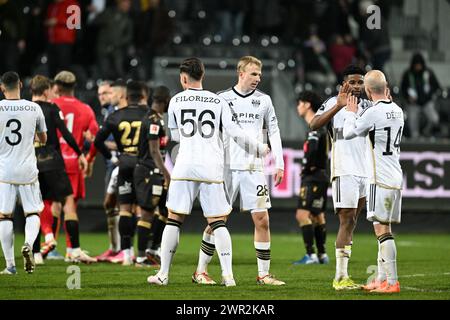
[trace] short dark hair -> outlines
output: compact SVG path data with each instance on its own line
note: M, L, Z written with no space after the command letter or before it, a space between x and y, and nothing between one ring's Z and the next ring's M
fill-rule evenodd
M19 87L20 79L19 74L13 71L9 71L7 72L6 72L2 75L0 80L1 82L4 86L7 91L8 89L8 91L17 89Z
M319 95L312 91L303 91L298 97L297 101L309 102L311 105L312 110L315 112L321 107L322 101L321 97Z
M116 80L109 85L112 87L119 87L126 88L127 86L126 80L125 82L124 80L119 78L119 79Z
M40 96L43 95L46 90L50 89L52 85L50 79L42 75L37 75L32 78L30 85L30 87L32 95Z
M205 69L203 64L200 59L193 57L191 58L186 59L181 63L180 68L180 73L185 73L191 78L195 80L200 81L203 77L205 73Z
M126 94L128 102L128 103L133 104L137 103L144 97L142 83L139 81L137 81L132 80L127 83L126 88Z
M343 72L342 75L344 79L348 76L351 75L360 75L364 76L366 73L367 72L360 67L356 65L351 64L346 67Z
M153 101L159 102L160 103L165 102L169 99L171 98L170 91L166 86L158 86L153 90L152 97Z

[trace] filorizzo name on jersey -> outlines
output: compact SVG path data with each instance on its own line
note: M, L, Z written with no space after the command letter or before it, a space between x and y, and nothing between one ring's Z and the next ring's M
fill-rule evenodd
M7 106L1 106L0 104L0 111L8 112L9 111L31 111L35 112L37 110L35 106L30 105L12 106L11 105Z
M200 96L180 96L175 98L175 102L194 102L211 103L218 104L222 101L219 99L214 97Z

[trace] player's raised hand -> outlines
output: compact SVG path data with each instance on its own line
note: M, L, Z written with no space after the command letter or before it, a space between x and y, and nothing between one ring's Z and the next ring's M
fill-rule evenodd
M357 113L358 107L358 99L356 96L350 95L349 95L347 99L347 103L346 110L352 112Z
M345 107L347 103L347 99L350 93L351 93L351 89L348 83L344 83L344 84L340 89L337 97L337 101L336 104L341 108Z
M284 177L284 170L280 169L277 169L275 176L274 175L275 186L278 186L282 181Z

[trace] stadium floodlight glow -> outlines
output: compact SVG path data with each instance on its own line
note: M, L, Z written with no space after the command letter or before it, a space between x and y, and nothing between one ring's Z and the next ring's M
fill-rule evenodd
M273 44L278 44L279 40L279 39L278 37L274 35L274 36L271 37L270 40L272 43Z
M176 11L175 10L171 10L168 12L168 16L171 18L175 18L176 16Z
M46 55L43 55L40 60L41 64L46 64L48 61L48 59Z
M294 68L296 64L295 61L296 60L290 59L288 61L288 65L290 68Z
M277 68L281 71L285 70L286 66L284 62L280 62L277 64Z
M447 99L448 95L448 92L445 88L442 92L442 97L445 99Z
M295 86L294 90L296 94L301 94L299 93L303 92L303 85L301 84L299 84Z
M30 7L26 6L23 8L23 13L26 14L28 14L30 11Z
M160 65L164 68L168 66L168 60L166 59L162 59L160 63Z
M243 37L242 35L242 42L247 44L248 43L250 42L250 37L248 35L244 35Z
M206 16L206 12L204 10L200 10L198 13L198 17L201 19L204 19Z
M267 38L263 38L261 41L261 45L264 47L267 47L270 43L270 42Z
M240 40L238 38L234 38L232 41L232 44L235 46L239 46L240 44Z
M130 66L135 67L138 65L138 60L135 58L133 58L130 62Z
M332 89L330 87L326 87L324 91L327 96L331 95L332 93Z
M227 62L224 60L223 60L219 62L219 67L223 69L225 69L227 66Z
M209 46L210 45L212 41L210 37L208 36L203 39L203 43L205 46Z
M183 41L182 40L181 36L177 35L175 36L174 36L173 41L175 44L179 44Z
M222 40L222 36L219 34L215 34L213 38L216 43L220 43Z
M400 90L399 87L395 86L393 88L393 93L395 94L399 94Z
M314 88L313 87L311 83L306 83L305 86L305 90L310 91Z

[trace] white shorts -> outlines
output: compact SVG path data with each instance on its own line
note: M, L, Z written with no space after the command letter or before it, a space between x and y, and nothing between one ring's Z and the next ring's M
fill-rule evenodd
M117 165L113 170L108 184L107 191L108 194L117 194L118 178L119 167Z
M37 181L31 184L21 185L10 184L6 183L0 183L0 214L9 215L13 213L15 208L16 202L19 195L25 215L32 213L39 213L43 210L44 206L41 195L39 181Z
M366 177L362 177L350 175L335 177L332 182L332 195L335 212L339 208L357 208L360 199L366 197L367 181L368 180Z
M231 170L227 176L226 185L228 193L230 197L231 204L234 203L238 193L240 194L240 211L264 211L271 208L271 203L266 178L263 172L257 171Z
M170 183L168 192L166 205L168 209L174 213L188 215L191 213L192 207L195 200L198 197L203 211L203 215L207 218L213 218L227 215L231 212L232 208L229 203L225 188L223 183L213 183L179 180L172 180Z
M402 199L401 190L387 189L370 183L369 188L369 192L367 200L367 220L374 222L389 223L401 223L401 209Z

